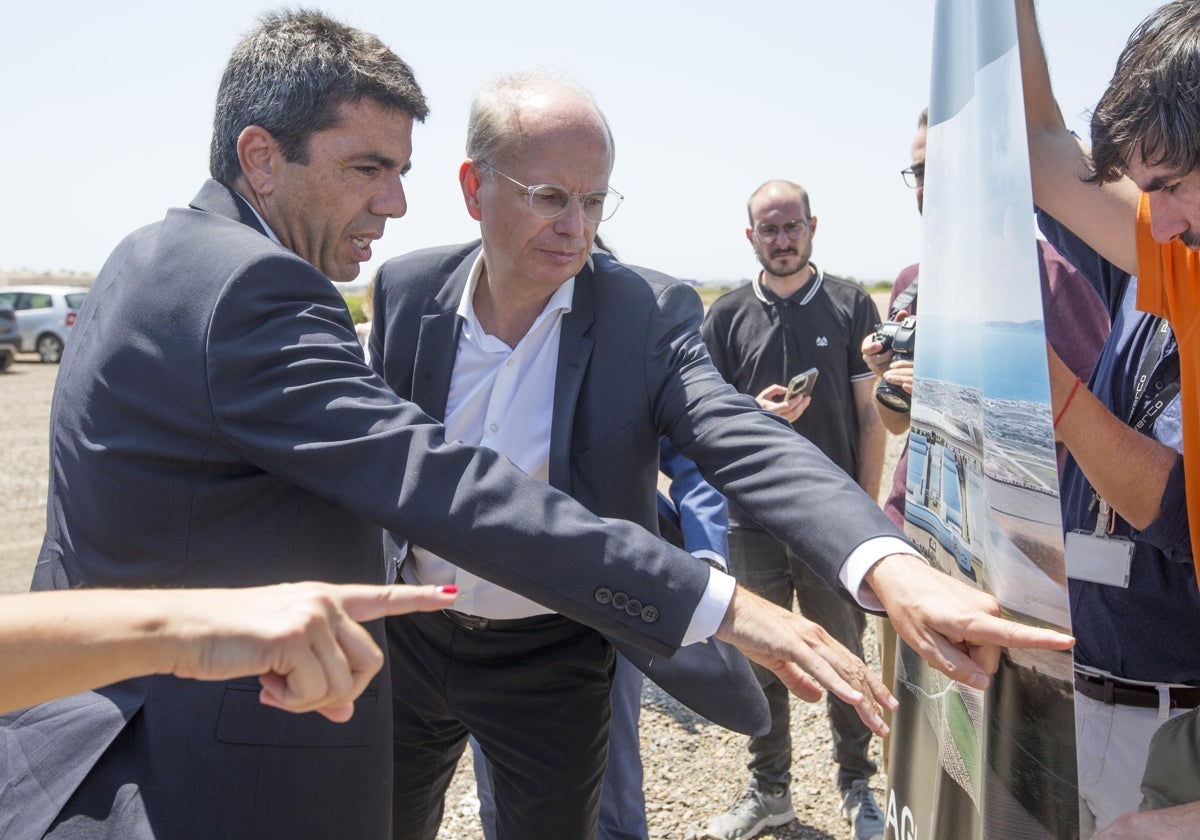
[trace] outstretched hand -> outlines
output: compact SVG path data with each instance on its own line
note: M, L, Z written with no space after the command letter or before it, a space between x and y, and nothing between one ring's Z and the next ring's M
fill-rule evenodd
M931 666L958 681L983 690L998 667L1002 647L1053 649L1062 650L1073 646L1074 638L1054 630L1028 626L1001 618L999 605L995 598L931 567L915 555L895 554L884 558L867 573L866 581L883 605L897 634Z
M448 608L457 596L455 587L339 585L320 583L301 583L237 589L80 589L31 592L0 597L0 713L148 674L168 674L205 680L221 680L258 675L263 688L259 697L264 704L294 712L316 711L339 723L352 717L353 703L385 661L382 652L358 622L404 613Z
M784 609L758 596L739 585L716 635L720 639L734 645L751 660L772 671L791 692L805 701L814 702L822 696L822 686L855 708L863 722L873 731L883 737L890 730L882 718L881 709L896 710L898 703L876 673L817 624L796 613Z
M354 702L385 662L382 652L359 622L416 611L442 610L452 605L456 591L432 586L382 586L305 583L246 589L188 591L179 606L177 634L187 642L170 673L202 680L220 680L257 674L263 687L259 698L263 704L293 712L316 711L337 723L350 719Z

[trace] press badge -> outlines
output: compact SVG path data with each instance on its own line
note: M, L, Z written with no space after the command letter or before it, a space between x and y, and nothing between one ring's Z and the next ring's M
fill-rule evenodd
M1091 532L1077 530L1067 533L1065 539L1065 556L1067 576L1073 579L1126 588L1129 584L1134 546L1133 541L1125 537L1108 535L1107 529L1111 507L1100 498L1100 509L1095 530Z

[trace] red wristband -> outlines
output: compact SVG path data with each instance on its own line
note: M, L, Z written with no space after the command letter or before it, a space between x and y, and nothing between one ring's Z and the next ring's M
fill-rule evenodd
M1061 410L1055 418L1052 427L1056 429L1066 412L1074 398L1081 384L1081 379L1077 376L1071 391Z

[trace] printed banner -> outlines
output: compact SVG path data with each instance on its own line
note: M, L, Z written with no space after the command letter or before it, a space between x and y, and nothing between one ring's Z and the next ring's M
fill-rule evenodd
M937 0L927 151L919 305L915 329L915 380L907 480L906 531L937 568L995 595L1008 619L1067 630L1069 616L1043 324L1014 5L990 0ZM983 693L954 682L929 668L902 643L898 654L896 692L902 705L894 720L886 817L890 840L1076 838L1078 834L1072 671L1070 652L1006 651L990 689Z

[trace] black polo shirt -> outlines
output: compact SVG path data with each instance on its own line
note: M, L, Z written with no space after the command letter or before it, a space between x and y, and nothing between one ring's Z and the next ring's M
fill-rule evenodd
M702 333L716 367L731 386L753 397L772 384L786 385L791 377L814 366L820 371L810 405L792 426L853 478L857 478L859 428L851 381L874 377L860 354L862 340L880 321L876 305L859 283L825 274L813 264L816 274L804 287L788 298L779 298L757 278L752 283L723 295L712 304L703 322ZM742 526L755 524L730 503L730 522Z

